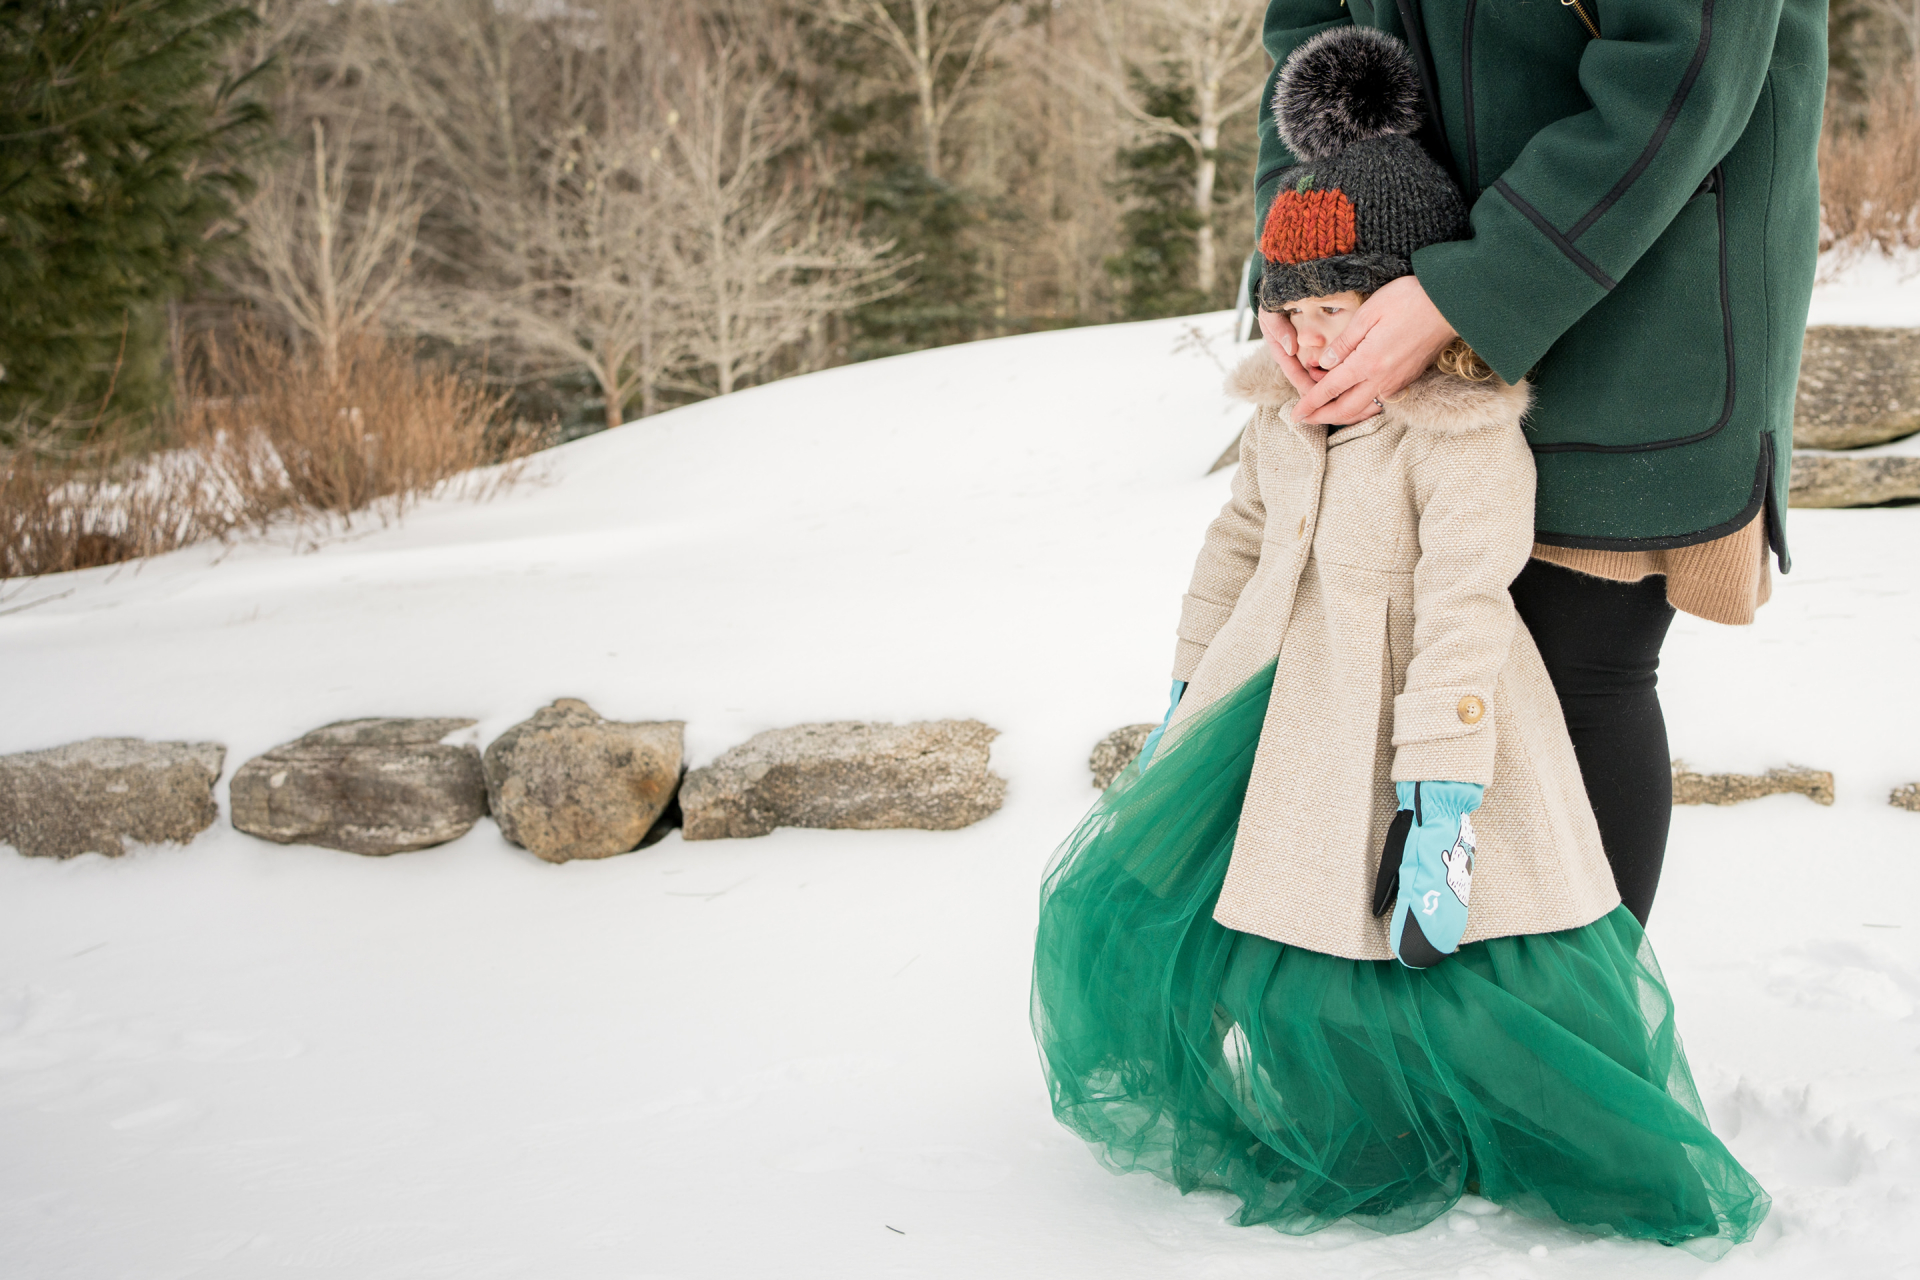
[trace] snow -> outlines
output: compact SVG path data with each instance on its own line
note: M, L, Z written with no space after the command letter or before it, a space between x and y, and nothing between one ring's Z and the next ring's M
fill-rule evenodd
M1832 250L1821 257L1808 320L1809 325L1857 325L1873 327L1920 327L1920 249L1902 249L1890 255L1873 248Z
M1159 715L1179 590L1229 476L1202 474L1245 417L1219 394L1228 316L1002 339L817 374L690 407L543 454L536 478L483 505L446 501L306 551L291 537L8 586L0 597L0 752L106 734L224 741L228 767L329 720L362 715L470 715L481 743L556 696L581 696L612 718L685 718L695 764L762 728L812 719L977 716L1002 729L993 762L1011 782L1004 811L961 833L782 831L755 841L662 844L608 861L551 866L505 844L488 821L451 846L385 859L262 843L218 825L190 845L56 863L0 854L0 1277L71 1277L805 1277L1479 1277L1907 1275L1920 1254L1920 928L1908 911L1920 817L1886 806L1890 786L1920 778L1912 656L1920 639L1920 509L1793 512L1795 567L1753 629L1676 623L1662 682L1676 754L1710 771L1799 762L1836 772L1834 808L1793 796L1678 814L1653 934L1715 1126L1776 1196L1763 1236L1716 1264L1655 1246L1596 1240L1474 1200L1419 1233L1385 1239L1345 1225L1302 1240L1222 1224L1229 1202L1105 1173L1050 1117L1025 1018L1029 953L1040 871L1092 796L1085 756L1105 731Z

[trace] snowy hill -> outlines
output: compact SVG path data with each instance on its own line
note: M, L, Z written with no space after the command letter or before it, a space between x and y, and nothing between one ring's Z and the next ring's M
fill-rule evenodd
M1092 796L1085 756L1108 729L1159 715L1180 589L1229 477L1202 474L1246 416L1218 392L1230 351L1224 315L1003 339L831 371L692 406L542 455L534 480L483 506L447 501L310 551L276 540L10 586L0 605L0 752L107 734L224 741L228 768L327 721L363 715L475 716L481 743L557 696L583 697L609 718L684 718L695 765L762 728L814 719L975 716L1002 729L993 762L1011 782L1005 810L963 833L781 831L761 840L661 845L604 862L548 866L505 844L489 822L441 849L380 860L265 844L217 826L190 846L51 864L0 852L0 1167L0 1276L689 1277L1573 1276L1702 1272L1686 1252L1588 1239L1471 1201L1425 1231L1385 1240L1345 1226L1302 1240L1222 1225L1226 1202L1106 1173L1051 1120L1025 1023L1028 954L1040 870ZM1653 931L1714 1123L1776 1197L1763 1237L1717 1265L1725 1275L1905 1274L1919 1245L1920 929L1908 904L1920 818L1885 805L1890 786L1920 778L1913 657L1920 634L1920 509L1794 512L1795 568L1750 630L1677 622L1661 681L1676 754L1712 771L1798 762L1836 772L1833 809L1793 796L1679 814Z

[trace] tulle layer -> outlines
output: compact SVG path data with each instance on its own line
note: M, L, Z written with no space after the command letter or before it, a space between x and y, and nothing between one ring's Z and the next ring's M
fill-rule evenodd
M1471 943L1431 971L1328 956L1220 927L1211 916L1224 877L1272 679L1272 667L1202 715L1146 772L1125 772L1066 843L1043 888L1032 1014L1057 1116L1117 1171L1148 1170L1182 1189L1224 1189L1242 1201L1235 1221L1306 1234L1346 1217L1383 1232L1408 1231L1436 1218L1469 1190L1525 1214L1556 1219L1596 1233L1717 1247L1748 1238L1768 1212L1768 1196L1710 1131L1675 1031L1673 1003L1640 928L1624 907L1584 929Z

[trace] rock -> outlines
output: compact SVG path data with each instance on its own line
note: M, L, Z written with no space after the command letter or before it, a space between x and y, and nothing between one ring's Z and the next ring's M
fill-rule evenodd
M476 722L470 719L414 719L380 718L338 722L272 749L240 767L229 786L233 825L241 831L283 844L306 844L376 856L422 849L459 838L487 811L487 793L477 748L442 744L441 739Z
M1793 766L1771 769L1762 775L1724 774L1700 774L1687 769L1683 761L1676 759L1672 762L1673 798L1675 805L1731 805L1773 794L1794 793L1806 795L1817 803L1830 806L1834 803L1834 783L1832 773Z
M616 722L605 720L579 699L563 698L510 729L488 747L484 757L485 778L493 815L507 839L552 863L606 857L635 850L666 811L682 773L684 722Z
M1794 444L1800 448L1845 449L1884 443L1920 431L1920 329L1812 325L1806 331L1795 407Z
M212 824L218 813L212 790L224 763L225 747L214 743L152 742L129 738L97 738L45 750L0 756L0 843L10 843L23 855L66 858L90 851L116 857L125 853L124 841L185 843Z
M1894 788L1889 797L1889 804L1909 811L1920 812L1920 783L1908 783Z
M761 836L780 826L840 829L959 829L987 817L1001 807L1006 783L989 769L989 746L999 732L975 720L945 720L901 725L846 722L806 724L764 732L731 749L708 766L689 772L681 793L685 840Z
M1251 428L1253 420L1249 419L1227 447L1218 457L1206 473L1210 475L1224 469L1237 465L1240 458L1241 446L1246 430Z
M1848 456L1844 454L1813 454L1796 452L1792 459L1789 506L1799 508L1826 508L1866 506L1901 500L1920 499L1920 456L1900 455Z
M1129 725L1115 730L1100 741L1094 748L1089 761L1095 788L1104 791L1125 767L1137 757L1146 740L1157 724L1148 723Z

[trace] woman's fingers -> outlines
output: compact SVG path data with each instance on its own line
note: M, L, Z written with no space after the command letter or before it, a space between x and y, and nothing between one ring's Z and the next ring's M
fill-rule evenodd
M1421 375L1456 334L1412 275L1390 281L1369 297L1356 313L1347 331L1329 346L1319 363L1330 370L1311 392L1304 393L1294 412L1297 421L1347 425L1378 411L1372 400L1388 400Z
M1277 358L1281 356L1291 357L1295 355L1295 334L1291 323L1282 313L1266 310L1259 310L1257 316L1260 328L1269 348Z
M1383 411L1381 406L1375 404L1373 391L1369 384L1363 382L1342 395L1323 410L1316 420L1331 425L1349 425L1363 421Z
M1346 425L1360 420L1372 412L1370 391L1360 398L1367 407L1367 413L1349 417L1339 416L1342 410L1337 407L1348 394L1366 382L1370 360L1363 350L1359 355L1326 372L1310 390L1304 391L1293 412L1294 421Z
M1303 394L1312 389L1316 381L1315 372L1303 367L1295 355L1297 350L1296 337L1292 326L1285 316L1269 311L1263 311L1258 314L1268 353L1295 388Z
M1356 313L1344 332L1327 345L1318 362L1321 368L1331 371L1343 363L1374 329L1381 318L1381 311L1369 309L1373 299L1369 298Z

